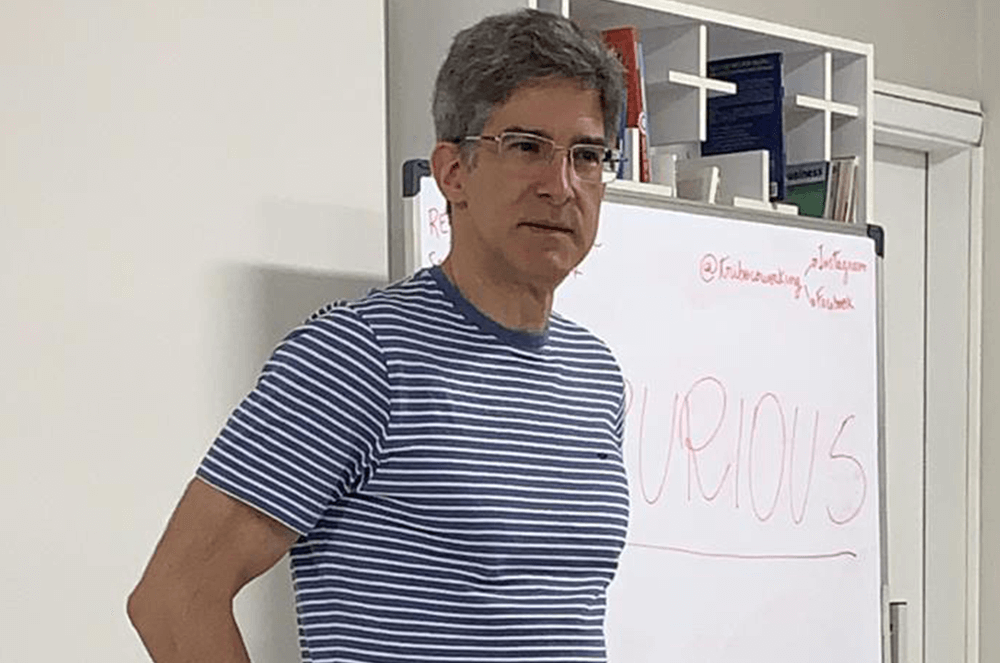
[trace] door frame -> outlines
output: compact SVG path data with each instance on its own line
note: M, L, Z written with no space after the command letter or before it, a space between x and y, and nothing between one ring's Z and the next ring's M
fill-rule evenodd
M980 103L876 80L874 110L875 144L919 151L927 154L927 225L925 279L925 404L924 542L923 651L925 661L947 653L947 660L955 660L955 648L962 648L966 663L979 662L980 600L981 362L983 202L983 113ZM943 590L956 578L964 583L963 642L955 642L952 629L927 614L954 615L957 608ZM927 439L963 439L963 453L957 461L951 451L927 444ZM947 389L945 383L964 385L964 389ZM892 237L887 237L886 250L892 251ZM963 492L964 500L947 499ZM957 316L959 334L954 334Z

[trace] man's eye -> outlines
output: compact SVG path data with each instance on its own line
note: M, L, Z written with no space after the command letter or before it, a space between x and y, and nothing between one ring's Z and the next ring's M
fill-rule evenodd
M514 140L511 144L511 148L513 151L533 154L538 154L541 150L541 143L538 141L522 138Z
M575 151L575 159L578 161L590 164L602 163L604 159L604 150L593 148L577 148Z

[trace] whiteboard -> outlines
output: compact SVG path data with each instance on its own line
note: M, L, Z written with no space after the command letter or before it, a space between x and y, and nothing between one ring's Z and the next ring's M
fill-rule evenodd
M404 197L404 223L403 234L405 246L403 270L406 276L420 268L442 264L450 251L451 243L450 219L447 213L447 201L437 186L435 180L429 174L429 168L423 160L415 160L407 163L404 169L410 167L412 173L404 176L404 191L412 186L414 192L412 196ZM411 177L416 181L413 185L405 181ZM394 274L397 270L390 269Z
M878 435L877 266L873 240L854 234L717 218L703 214L604 202L595 248L558 289L554 308L604 338L618 358L626 379L627 412L624 454L630 485L631 513L628 540L608 596L607 639L611 663L744 661L750 663L801 661L838 663L882 660L882 593ZM422 267L444 259L450 234L429 223L431 210L445 209L431 180L427 199L414 207Z

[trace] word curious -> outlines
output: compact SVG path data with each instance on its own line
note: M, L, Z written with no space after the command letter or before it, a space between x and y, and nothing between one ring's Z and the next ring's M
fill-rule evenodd
M814 483L821 477L824 488L819 516L840 527L858 518L867 500L869 479L863 462L850 452L855 414L829 419L816 408L810 422L800 421L800 407L788 408L777 394L767 391L751 401L741 397L736 408L730 406L728 391L721 380L710 376L696 380L686 393L673 395L670 433L651 436L645 428L653 409L649 387L643 387L639 394L627 380L626 416L638 405L638 427L629 424L629 430L638 430L638 487L643 500L652 507L664 499L676 453L686 455L687 469L686 497L689 502L696 499L718 504L725 488L732 498L731 508L740 509L748 505L755 519L765 523L779 516L779 506L786 504L785 516L796 526L818 511L810 508ZM721 435L724 428L731 432L728 437Z

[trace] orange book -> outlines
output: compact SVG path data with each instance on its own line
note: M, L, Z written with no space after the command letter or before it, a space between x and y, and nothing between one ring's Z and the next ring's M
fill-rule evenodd
M648 129L644 83L644 67L642 59L642 51L638 28L627 26L601 32L604 42L616 52L624 67L627 96L626 127L639 128L639 137L640 181L651 182L651 175L648 148Z

